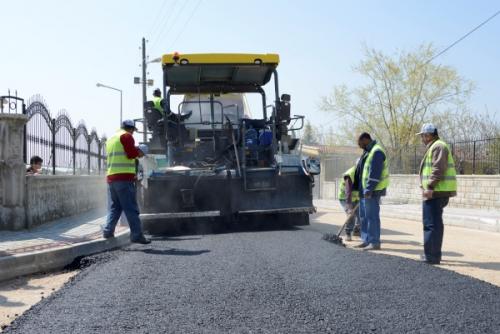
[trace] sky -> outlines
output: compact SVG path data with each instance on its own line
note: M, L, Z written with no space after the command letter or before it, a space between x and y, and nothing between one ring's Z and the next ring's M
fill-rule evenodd
M75 124L83 119L89 128L95 127L99 134L112 135L119 126L119 92L95 87L98 82L123 90L123 118L141 118L142 95L140 85L133 85L133 77L141 75L141 40L144 36L148 41L146 48L149 60L174 51L185 53L229 52L246 53L279 53L282 61L278 67L281 93L290 93L292 98L292 114L305 115L314 125L335 128L337 121L333 115L317 110L321 97L329 94L335 85L344 84L355 86L362 81L351 69L363 58L363 44L390 54L402 50L412 50L424 43L432 43L440 51L500 9L500 1L429 0L327 1L254 0L250 2L233 0L152 0L148 1L114 0L58 1L54 0L34 1L2 1L0 21L2 40L0 50L0 95L6 95L8 89L17 90L19 96L27 98L36 94L42 94L54 116L61 109L67 110ZM474 111L487 109L500 115L500 103L497 95L500 84L500 15L433 62L453 66L463 77L474 82L477 88L469 103ZM161 64L151 63L148 67L149 77L155 79L155 86L148 89L148 97L161 82Z

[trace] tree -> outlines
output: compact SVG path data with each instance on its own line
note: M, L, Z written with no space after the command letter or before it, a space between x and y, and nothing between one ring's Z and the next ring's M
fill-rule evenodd
M303 143L307 145L313 145L318 144L318 134L316 130L309 121L306 121L302 135L302 139L301 137L302 143Z
M455 111L463 109L473 89L472 83L458 75L456 70L448 66L436 65L428 61L435 55L435 51L431 45L424 45L412 52L399 51L396 55L390 56L376 50L365 47L365 59L352 69L366 79L365 84L357 88L349 88L345 85L335 86L330 96L323 97L320 106L321 110L335 113L341 118L343 136L355 139L358 134L364 131L371 133L386 149L393 160L401 157L408 145L416 143L419 139L416 134L423 123L428 122L434 117L439 119L441 123Z

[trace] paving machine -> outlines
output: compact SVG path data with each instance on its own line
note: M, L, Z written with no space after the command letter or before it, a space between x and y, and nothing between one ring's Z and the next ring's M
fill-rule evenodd
M150 134L148 158L141 161L140 173L142 180L138 188L138 199L141 211L141 218L147 231L170 223L181 224L188 220L206 219L232 222L246 216L265 216L297 225L309 224L309 214L315 211L312 201L312 188L314 184L314 175L319 173L319 162L302 156L300 141L294 134L303 127L304 117L290 113L290 95L279 93L278 72L279 56L275 54L181 54L175 53L162 56L163 88L162 112L151 100L145 104L146 125ZM258 116L252 115L246 99L251 93L256 97L261 110ZM264 86L273 79L274 102L269 102Z

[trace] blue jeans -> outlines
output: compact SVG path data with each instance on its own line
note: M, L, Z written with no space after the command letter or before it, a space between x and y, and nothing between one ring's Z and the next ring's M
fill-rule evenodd
M107 221L103 231L103 233L108 234L114 233L115 228L123 211L125 213L131 232L131 240L137 240L143 235L141 223L139 216L139 211L136 199L136 188L134 182L126 181L117 181L108 183L108 212Z
M444 226L442 216L444 207L446 207L449 201L448 196L443 198L436 198L423 201L423 219L424 241L424 252L427 260L434 261L441 261L441 251L443 238Z
M376 245L380 245L380 233L381 229L380 214L380 196L373 194L371 198L362 198L360 202L360 206L359 213L361 221L361 238L363 243Z
M346 234L350 235L353 231L355 226L360 224L359 221L359 205L356 210L356 214L352 217L349 220L346 225L345 230ZM347 213L347 205L346 200L340 200L340 203L345 212ZM359 202L352 202L352 206L355 207L358 203Z

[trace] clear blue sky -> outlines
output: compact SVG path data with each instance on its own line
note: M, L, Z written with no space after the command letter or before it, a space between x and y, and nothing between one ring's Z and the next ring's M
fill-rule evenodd
M124 118L135 118L141 116L141 89L133 83L133 77L141 75L139 43L144 35L148 40L148 53L152 59L168 52L275 52L281 54L280 75L281 91L292 94L292 113L305 115L316 125L335 124L334 118L317 110L317 103L322 95L328 94L333 86L341 83L354 84L360 80L350 70L363 56L362 43L390 53L398 49L413 49L423 43L432 42L438 49L442 49L498 10L500 3L496 1L309 1L271 1L201 0L196 12L192 15L200 0L104 1L3 1L0 22L2 41L0 56L0 94L6 93L8 88L17 89L19 94L27 97L38 93L44 96L54 114L60 109L67 109L75 122L83 118L89 127L96 127L99 133L111 135L118 126L119 114L119 94L96 86L96 81L124 89ZM487 108L500 114L500 104L497 96L500 85L500 17L498 17L435 61L453 66L465 77L475 82L478 87L470 104L475 110ZM158 85L161 77L159 64L151 64L148 70Z

